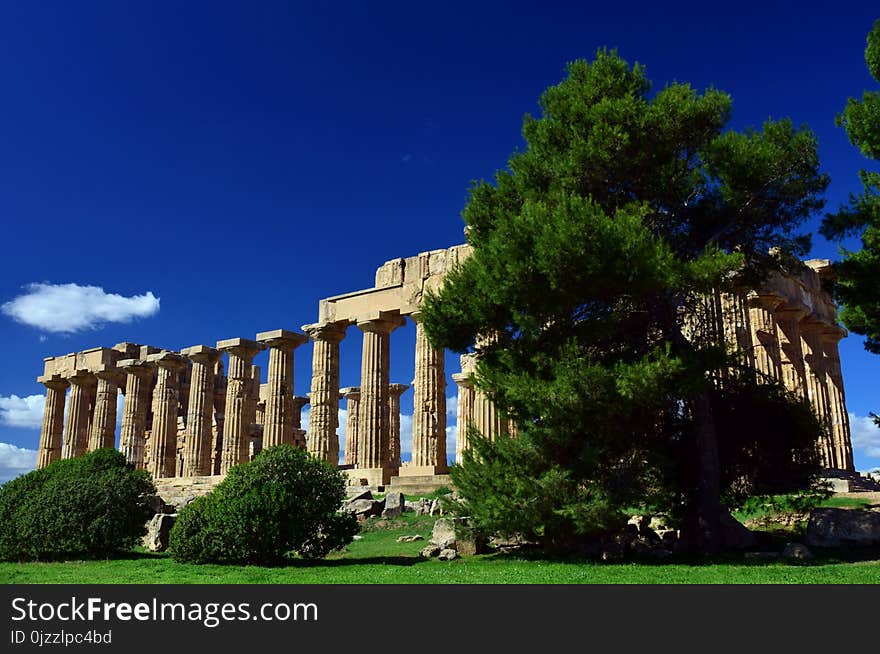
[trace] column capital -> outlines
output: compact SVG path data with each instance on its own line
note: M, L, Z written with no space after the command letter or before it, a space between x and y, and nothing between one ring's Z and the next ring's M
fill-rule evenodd
M177 353L165 350L158 353L148 355L146 360L148 364L154 364L160 367L171 370L182 369L186 364L186 358Z
M249 363L257 353L266 348L263 344L249 339L237 338L219 340L216 344L216 350L240 357Z
M771 311L775 309L785 300L774 293L765 293L752 291L748 294L747 299L749 307L766 309Z
M94 373L97 378L106 380L116 384L118 386L123 385L125 376L122 370L106 368L105 369L97 370Z
M390 393L399 397L402 393L409 389L410 385L406 384L397 383L393 383L388 386Z
M822 327L822 340L829 343L836 343L848 335L848 331L842 327L838 325L824 323Z
M360 396L360 387L346 387L339 389L339 394L347 400L351 399L357 401Z
M268 331L256 334L256 341L265 347L293 350L308 341L307 335L282 329Z
M96 378L93 372L90 369L84 368L75 370L67 377L67 381L72 384L81 385L94 383L96 382Z
M313 340L318 340L333 343L339 343L344 338L347 325L347 323L315 323L302 326L303 331Z
M303 406L310 403L310 397L306 396L293 396L293 405L296 410L301 410Z
M455 383L459 386L472 389L473 385L470 374L464 373L454 373L451 377Z
M389 333L405 324L405 318L399 314L382 311L375 311L358 316L356 323L358 328L365 332L385 333Z
M800 304L794 305L787 302L782 302L775 310L776 319L779 321L793 321L798 322L804 318L809 313L809 309L805 306Z
M820 334L825 329L826 323L816 319L812 316L808 316L800 321L799 325L801 333Z
M67 388L70 384L65 378L58 374L54 374L52 375L43 375L36 378L36 381L42 384L48 388L51 388L55 390L62 390Z
M128 374L145 375L152 372L154 366L155 365L144 359L124 359L117 362L117 368L123 372Z
M220 352L214 348L204 345L195 345L190 347L181 349L179 354L195 362L209 365L214 363L220 358Z

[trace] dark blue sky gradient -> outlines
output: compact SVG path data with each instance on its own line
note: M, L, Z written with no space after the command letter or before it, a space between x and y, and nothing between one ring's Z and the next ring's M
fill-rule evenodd
M838 12L763 2L754 4L580 3L195 3L5 3L0 12L0 211L5 245L0 263L0 304L30 282L93 284L123 296L151 291L161 298L161 311L152 318L70 336L46 335L0 316L0 339L7 345L0 373L0 396L38 394L42 357L127 340L177 348L279 327L294 329L316 319L318 299L372 285L374 271L385 260L462 242L461 212L470 180L490 177L521 143L522 115L536 112L540 91L563 78L565 62L590 56L601 46L617 47L624 58L645 64L656 89L672 79L725 90L733 96L733 129L785 116L816 131L823 168L834 180L826 196L831 209L858 187L856 169L868 165L833 122L848 97L874 87L863 61L865 36L878 12L851 3ZM849 408L858 415L880 408L874 385L880 365L853 336L842 344ZM392 382L412 380L412 327L394 333ZM360 335L353 329L343 347L342 385L358 384ZM0 441L35 448L37 432L0 426ZM298 349L296 392L307 392L311 347ZM836 247L815 236L814 256L835 256ZM402 397L404 410L411 410L411 391ZM861 457L861 468L880 461Z

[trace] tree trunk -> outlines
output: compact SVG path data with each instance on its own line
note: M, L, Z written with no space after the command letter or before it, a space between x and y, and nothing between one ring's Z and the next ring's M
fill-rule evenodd
M705 553L716 553L721 549L722 543L721 533L720 476L720 465L718 449L717 433L712 410L708 386L704 386L693 400L696 445L698 453L699 467L695 521L690 522L698 531L694 534L698 548Z

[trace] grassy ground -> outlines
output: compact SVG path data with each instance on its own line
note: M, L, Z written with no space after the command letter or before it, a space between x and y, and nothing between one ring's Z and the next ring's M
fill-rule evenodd
M165 555L136 552L124 559L57 563L0 563L0 583L211 583L432 584L437 583L520 584L641 583L676 583L699 584L739 583L877 583L880 579L880 551L863 552L848 558L838 553L816 552L816 558L808 563L788 563L776 561L746 560L740 555L713 560L687 560L670 563L636 563L606 564L567 559L550 560L511 555L488 554L446 562L420 559L417 554L426 542L396 543L398 536L416 534L429 538L434 518L409 513L387 525L370 524L345 552L332 555L328 560L316 562L297 561L285 567L227 566L178 564Z

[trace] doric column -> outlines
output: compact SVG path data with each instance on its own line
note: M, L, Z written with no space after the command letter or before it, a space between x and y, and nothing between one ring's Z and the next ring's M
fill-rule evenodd
M803 398L807 398L807 384L800 330L800 322L807 312L805 308L782 304L775 310L775 314L781 359L782 379L787 389Z
M62 455L64 459L73 458L86 453L88 444L89 412L95 391L96 380L93 374L87 370L78 370L74 375L68 378L71 387L67 410L67 418L64 427L64 438Z
M371 472L365 476L371 485L388 483L390 476L388 460L390 422L389 417L388 392L390 357L390 335L393 330L402 325L404 321L400 316L383 312L359 319L357 325L363 332L363 348L361 374L361 395L359 407L358 436L358 446L359 468Z
M263 436L263 447L267 448L284 443L293 444L294 440L293 401L294 375L294 350L308 340L305 335L281 329L258 333L255 340L269 348L268 385L268 392L266 400L266 411Z
M155 365L143 359L126 359L118 362L118 366L126 375L122 425L120 433L120 450L125 456L127 461L137 468L142 468L144 464L144 456L146 425L148 412L150 407L150 386L153 372Z
M846 331L837 325L827 325L822 334L822 339L824 354L824 360L828 383L830 417L832 441L835 452L835 463L837 468L855 472L853 458L849 418L846 407L844 386L839 354L838 343L846 335Z
M308 433L308 450L315 457L333 464L338 464L339 454L339 440L336 430L338 426L339 396L339 345L345 334L346 325L337 323L304 325L303 330L313 342L313 354L311 386L309 395L310 401L310 411ZM348 460L348 446L346 445L346 460ZM351 412L347 420L351 421Z
M399 469L401 465L400 417L400 395L409 388L409 385L396 383L394 384L389 384L388 400L389 404L389 437L388 460L389 466L393 469Z
M738 293L726 293L721 295L725 339L728 345L751 355L753 346L749 304L745 294L737 292Z
M461 464L463 460L463 454L469 447L467 432L473 421L473 400L474 392L472 383L468 375L463 373L456 373L451 376L458 388L457 401L456 442L456 463Z
M302 411L305 405L310 404L310 398L307 396L294 396L292 403L293 424L295 429L302 429Z
M168 351L148 355L147 362L157 366L158 375L152 401L153 421L149 445L149 453L147 469L154 478L176 477L177 457L178 416L180 403L180 391L179 382L181 371L186 367L186 360L178 354Z
M357 467L359 462L357 452L358 417L360 393L360 387L349 387L340 389L339 394L347 400L347 415L344 450L344 464Z
M216 342L217 349L228 354L228 363L222 447L219 474L226 474L231 467L247 461L249 457L251 415L253 374L252 363L254 356L262 349L259 343L247 339L235 338Z
M474 391L473 406L473 423L478 432L484 437L493 442L497 437L506 432L507 421L502 418L495 405L481 389L475 387Z
M38 377L37 381L47 386L37 462L37 468L40 469L61 458L66 390L70 383L59 375Z
M213 348L203 345L198 345L181 350L181 354L192 361L192 367L183 464L180 476L187 477L212 475L213 470L212 447L213 400L215 363L219 357L219 352Z
M817 416L830 433L831 428L828 385L824 358L824 350L822 342L822 332L826 325L822 322L808 317L800 322L800 330L806 370L807 395ZM820 459L823 465L832 469L836 466L834 448L830 434L819 444Z
M124 383L124 375L117 369L105 369L94 372L97 379L97 386L92 423L90 430L88 450L92 451L102 448L114 448L116 437L117 409L117 396L119 387Z
M758 372L774 380L780 380L782 376L780 357L778 331L774 314L774 310L782 301L780 297L770 294L761 294L755 293L749 296L749 313L752 335L754 365Z
M401 474L409 475L442 474L447 472L446 451L446 383L444 355L443 349L435 349L429 342L418 314L412 314L412 318L416 323L414 394L412 465L401 470Z

